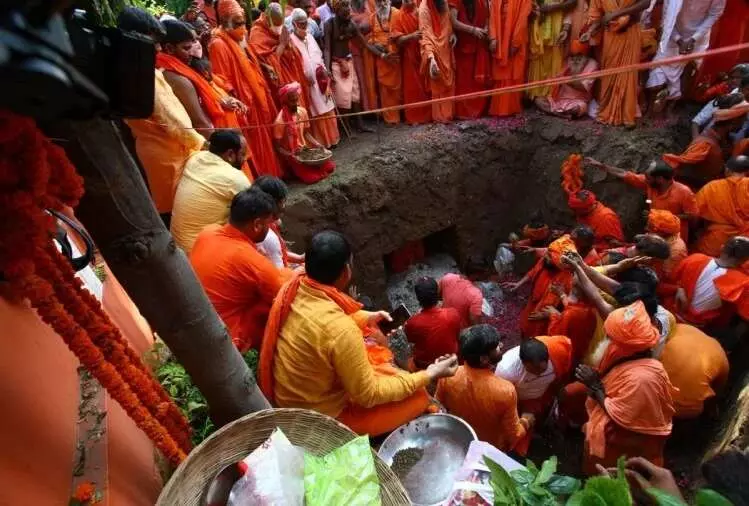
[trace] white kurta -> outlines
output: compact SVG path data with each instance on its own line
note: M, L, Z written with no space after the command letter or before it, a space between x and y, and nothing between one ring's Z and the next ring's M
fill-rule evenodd
M654 59L656 61L678 56L679 52L678 41L693 38L695 42L693 53L705 52L709 46L711 28L720 17L725 7L726 0L664 0L663 10L662 33L657 53ZM684 62L656 67L651 70L647 84L648 89L667 84L670 100L681 98L681 76L686 65Z
M307 35L304 39L300 39L294 32L291 37L292 42L302 55L304 70L311 101L309 109L310 116L314 118L332 111L336 106L329 89L327 95L323 95L318 85L316 77L316 69L320 66L324 66L324 62L322 52L314 37Z

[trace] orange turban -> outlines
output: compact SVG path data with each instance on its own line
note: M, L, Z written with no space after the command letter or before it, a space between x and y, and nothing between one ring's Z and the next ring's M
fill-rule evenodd
M606 371L619 360L652 348L657 344L660 337L660 333L653 324L642 301L638 301L628 306L615 310L608 316L604 324L604 330L611 341L597 369L602 372Z
M236 0L221 0L218 4L218 17L220 21L237 16L244 16L245 12L240 5Z
M540 227L536 228L531 227L530 225L526 225L523 229L522 233L525 238L534 241L543 241L549 238L551 233L550 229L548 225L544 225Z
M588 43L582 42L578 39L576 39L571 41L569 48L570 55L588 55L590 47Z
M713 114L713 118L716 123L730 120L745 116L749 113L749 102L744 101L727 109L717 109Z
M566 253L573 252L577 252L576 248L574 243L569 235L565 235L551 243L548 247L547 252L551 261L559 268L563 268L562 258Z
M597 204L597 200L595 194L587 190L582 190L569 195L568 202L569 207L577 214L586 214L593 210Z
M681 228L681 223L679 217L667 210L660 210L654 209L649 212L647 227L650 232L669 236L679 235Z

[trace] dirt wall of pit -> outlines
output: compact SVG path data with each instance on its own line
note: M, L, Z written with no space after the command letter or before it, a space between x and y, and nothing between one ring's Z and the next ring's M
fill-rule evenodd
M337 172L327 180L312 186L294 188L288 202L284 222L285 236L295 243L292 248L301 252L313 233L325 229L335 229L345 234L354 246L356 282L362 292L379 301L384 301L386 274L383 257L408 242L454 227L458 260L461 264L492 259L498 243L506 240L509 233L520 229L537 209L548 223L563 226L574 224L560 185L559 169L563 160L574 151L625 168L644 170L652 159L666 152L678 152L688 144L688 132L686 126L644 127L633 129L604 127L591 121L574 122L532 114L523 119L478 121L408 128L384 129L379 136L370 136L347 145L336 153ZM643 195L620 182L589 171L585 185L622 216L629 236L642 227Z

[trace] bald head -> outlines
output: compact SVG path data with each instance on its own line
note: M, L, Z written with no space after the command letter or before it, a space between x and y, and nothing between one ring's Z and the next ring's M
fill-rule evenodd
M726 169L728 173L738 174L743 175L749 175L749 156L744 155L740 155L729 159L726 165Z
M726 242L722 249L720 262L723 267L736 267L749 260L749 237L741 236L736 236Z

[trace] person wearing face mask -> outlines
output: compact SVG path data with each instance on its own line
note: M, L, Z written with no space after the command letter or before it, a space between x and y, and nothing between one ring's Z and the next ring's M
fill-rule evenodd
M228 223L208 225L198 236L189 255L191 265L206 294L225 325L233 342L242 353L251 348L259 349L272 304L282 285L282 272L257 250L256 243L263 242L278 213L276 203L272 197L259 189L248 188L236 194L230 204Z
M250 31L249 42L252 51L258 58L276 98L281 87L293 82L306 82L301 54L291 41L290 35L284 24L284 14L280 4L274 2L269 4L266 10L260 18L254 22ZM303 108L308 109L309 99L308 92L303 88L300 98L300 104Z
M495 328L487 324L482 324L467 328L460 335L460 357L464 361L453 377L442 379L438 384L436 397L450 413L463 419L473 427L479 439L485 441L506 452L513 451L522 453L522 446L535 421L534 415L528 413L518 417L518 396L512 382L494 374L495 368L502 358L502 337Z
M328 71L325 66L322 52L316 41L307 31L310 22L307 13L299 7L292 11L291 17L293 30L291 37L292 42L302 56L304 66L305 78L303 85L307 90L310 98L310 107L309 112L311 119L311 133L324 147L329 148L338 144L340 138L337 121L335 114L335 104L332 93Z
M247 33L245 12L235 0L222 0L217 8L221 26L216 30L208 48L210 60L214 71L219 74L231 85L237 98L242 101L247 108L246 121L250 127L243 131L248 144L255 175L259 176L264 175L279 177L283 175L280 163L275 151L270 127L277 113L271 90L256 59L247 51L246 42Z
M206 226L213 224L225 224L229 217L229 205L236 194L250 186L250 180L240 169L246 158L246 141L239 131L219 130L213 133L209 140L209 150L196 152L187 160L175 192L174 205L170 230L178 246L189 254L198 235Z
M646 199L650 201L650 210L664 210L669 211L681 220L681 226L680 235L686 244L689 240L689 222L694 221L697 213L694 192L686 185L674 180L674 169L662 160L653 160L644 173L638 173L605 164L591 158L586 158L585 162L587 166L603 171L623 181L633 187L645 191Z

